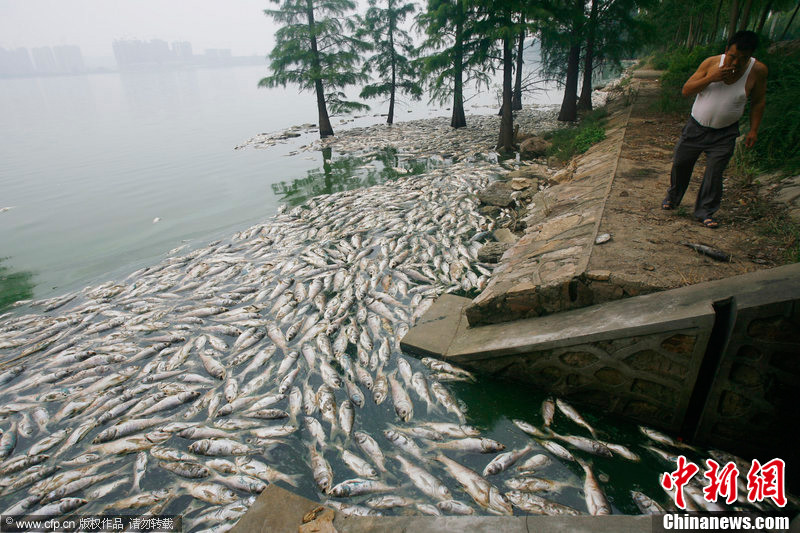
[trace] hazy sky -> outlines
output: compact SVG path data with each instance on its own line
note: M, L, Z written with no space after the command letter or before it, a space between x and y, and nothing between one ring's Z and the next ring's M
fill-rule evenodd
M73 44L81 47L84 57L112 57L112 40L124 38L147 40L158 38L167 41L190 41L196 54L207 48L230 48L234 55L268 55L273 42L274 24L262 11L277 5L266 0L0 0L0 47L6 48L48 46Z

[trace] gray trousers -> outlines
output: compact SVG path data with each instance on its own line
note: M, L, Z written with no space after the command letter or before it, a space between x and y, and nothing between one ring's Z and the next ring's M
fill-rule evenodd
M722 175L734 151L735 141L739 134L738 122L724 128L718 129L702 126L691 115L682 132L675 149L670 184L665 201L669 201L675 208L679 205L688 187L695 164L701 153L705 152L707 157L705 173L695 202L694 217L703 220L709 218L719 209L723 192Z

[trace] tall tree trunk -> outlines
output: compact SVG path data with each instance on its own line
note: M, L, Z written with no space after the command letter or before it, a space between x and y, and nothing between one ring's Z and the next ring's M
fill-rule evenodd
M749 21L752 4L752 0L746 0L743 10L741 19L740 20L739 30L745 30L749 25Z
M564 94L559 114L557 120L562 121L577 121L577 91L580 57L580 43L575 43L570 47L565 87ZM573 43L577 36L577 32L573 26L572 35Z
M738 19L739 11L739 7L738 0L732 0L729 15L729 22L727 28L727 34L726 39L730 39L736 31L736 24Z
M681 45L680 44L680 36L682 31L683 25L683 20L679 20L677 29L675 35L673 39L673 43L677 46Z
M800 9L800 2L798 2L797 6L796 6L794 11L781 36L779 40L784 40L788 31L792 24L798 12L798 9Z
M709 42L712 43L716 40L718 29L719 21L721 10L724 0L719 0L715 16L714 23L712 31Z
M512 152L514 149L514 141L512 106L512 70L513 66L512 51L512 39L506 35L503 39L503 91L502 114L498 149L504 152Z
M698 16L698 18L694 25L694 29L690 34L690 44L689 48L691 49L698 44L700 36L702 29L704 18L704 12L701 12Z
M393 42L394 22L394 17L390 14L388 27L389 39L389 44L391 52L391 78L390 99L387 124L393 124L395 103L396 83L396 55Z
M685 42L685 46L686 45L690 51L693 47L692 37L695 25L695 15L691 15L689 23L689 28Z
M451 127L455 128L466 127L466 122L463 104L463 22L462 15L459 13L456 23L456 34L454 48L455 61L454 68L454 79L453 104L451 122ZM459 1L457 6L462 14L463 2Z
M323 83L320 77L315 80L315 89L317 101L319 129L320 137L323 138L334 135L328 114L325 98ZM312 61L312 66L315 72L320 72L320 62L315 29L315 25L312 0L307 0L307 14L309 30L311 37Z
M516 61L515 80L512 98L512 110L522 110L522 101L521 89L522 77L523 57L525 33L526 33L524 27L520 32L519 37ZM519 22L524 23L524 15Z
M771 10L773 2L773 0L769 0L765 5L759 18L759 21L756 28L756 33L762 33L764 25Z
M592 105L591 99L592 89L593 61L593 52L595 44L595 38L598 10L598 0L592 0L589 24L589 29L584 60L583 80L580 98L576 106L580 110L592 110Z

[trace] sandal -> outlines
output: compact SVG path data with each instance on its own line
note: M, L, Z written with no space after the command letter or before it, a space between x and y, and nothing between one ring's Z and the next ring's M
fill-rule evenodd
M664 210L670 210L674 209L674 207L671 201L667 199L665 199L662 203L661 207L663 211Z
M704 219L698 219L698 221L702 223L704 227L708 228L715 229L719 227L719 223L714 219L710 217L708 217Z

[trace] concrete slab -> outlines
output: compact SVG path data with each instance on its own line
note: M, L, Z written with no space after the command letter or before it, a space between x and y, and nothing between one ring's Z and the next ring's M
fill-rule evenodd
M560 346L565 343L592 342L627 335L644 335L661 331L696 327L713 322L713 302L735 296L742 306L762 305L766 301L785 300L787 295L800 294L800 263L785 266L661 292L644 295L551 315L472 328L466 327L461 316L469 299L444 294L400 342L404 348L429 355L444 356L467 362L504 355L525 353L534 348L543 349Z
M444 294L435 302L401 341L401 347L417 354L439 356L448 352L449 348L459 329L459 324L462 319L464 308L471 303L469 299L448 294Z
M293 493L274 484L270 484L259 496L253 505L230 532L235 533L297 533L299 527L302 523L303 516L310 511L320 506L318 503Z
M667 330L685 329L713 323L714 311L709 302L704 301L689 303L663 302L656 298L647 298L653 294L545 316L469 329L465 334L456 336L444 356L463 363L471 363L489 358L559 347L568 344L595 342L625 336L641 336Z

